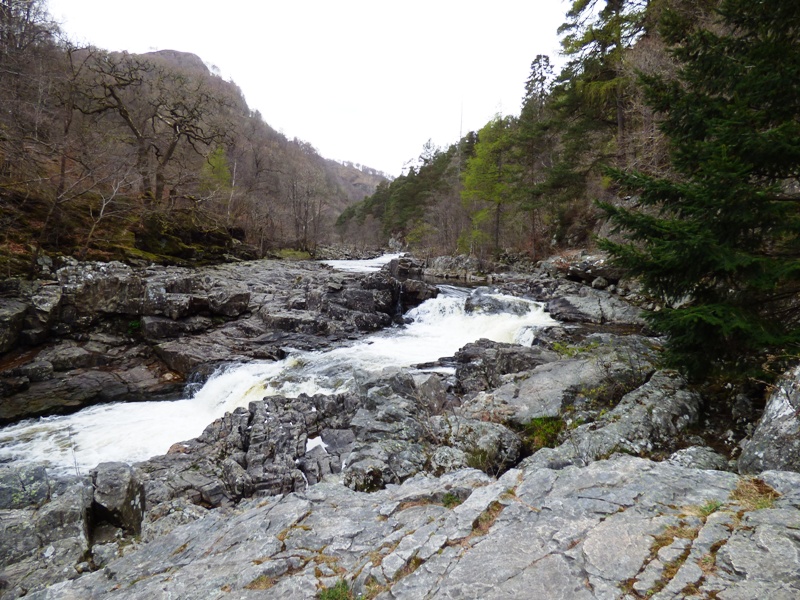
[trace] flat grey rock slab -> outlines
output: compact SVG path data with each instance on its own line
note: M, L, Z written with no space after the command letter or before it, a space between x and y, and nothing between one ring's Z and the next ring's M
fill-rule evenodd
M368 590L383 599L516 599L685 598L691 589L715 594L720 598L796 598L800 589L800 496L796 491L800 475L775 471L764 476L780 494L769 507L754 511L730 495L744 479L730 472L702 470L620 455L582 467L514 469L496 481L468 468L438 478L424 474L374 493L354 492L331 478L300 493L244 501L234 509L215 509L206 516L133 548L101 570L27 594L35 599L183 597L187 598L309 598L343 578L358 596ZM460 506L443 506L445 493L467 498Z

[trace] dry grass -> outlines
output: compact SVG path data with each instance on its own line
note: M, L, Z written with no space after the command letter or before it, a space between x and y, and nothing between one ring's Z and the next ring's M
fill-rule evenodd
M386 584L384 585L377 582L374 578L370 578L366 583L364 593L359 598L362 600L374 600L377 596L390 589L390 585Z
M183 553L188 547L188 543L185 543L179 547L174 551L172 552L172 556L174 556Z
M472 536L481 536L486 535L502 511L504 507L503 505L495 501L490 504L479 516L473 525Z
M261 575L243 587L246 589L251 590L265 590L269 589L275 585L276 581L272 578L265 575Z
M710 515L719 510L723 505L723 503L717 500L710 500L702 505L695 505L682 507L682 514L697 517L705 520Z
M731 494L731 499L739 503L745 511L751 511L772 508L776 499L781 495L762 480L757 478L741 478L736 488Z
M694 540L699 532L699 528L695 527L691 527L683 523L680 524L668 526L664 531L657 535L653 536L654 542L651 548L651 553L653 556L662 548L670 545L678 538Z
M409 575L419 568L424 562L423 560L416 556L413 556L409 561L397 574L395 581L399 580Z
M403 511L407 509L411 508L436 504L434 501L429 498L420 498L420 499L405 501L401 503L398 507L397 511Z
M706 576L713 573L716 569L716 557L713 553L708 553L701 557L698 561L698 565Z

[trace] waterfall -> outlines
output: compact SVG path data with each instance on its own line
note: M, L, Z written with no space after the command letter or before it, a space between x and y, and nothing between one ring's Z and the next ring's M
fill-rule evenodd
M523 314L464 311L469 290L441 285L442 294L406 313L410 323L378 332L350 345L324 351L311 352L297 351L278 362L254 362L224 367L218 371L190 398L172 401L121 403L93 406L71 415L48 417L24 421L0 430L0 463L43 464L57 473L85 473L101 461L136 462L165 452L175 443L197 437L208 424L228 412L269 395L327 394L347 391L352 385L354 371L379 371L388 366L406 367L450 356L467 343L484 337L499 342L532 343L534 328L555 323L537 302L529 301L529 311ZM520 299L507 298L519 305Z

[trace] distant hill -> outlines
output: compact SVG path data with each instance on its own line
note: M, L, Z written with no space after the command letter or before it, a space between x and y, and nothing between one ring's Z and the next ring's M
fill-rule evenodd
M337 183L346 194L342 202L335 207L340 212L353 204L361 201L375 193L380 183L391 181L392 178L380 171L363 165L346 161L337 161L329 159L326 162L326 168L333 174Z

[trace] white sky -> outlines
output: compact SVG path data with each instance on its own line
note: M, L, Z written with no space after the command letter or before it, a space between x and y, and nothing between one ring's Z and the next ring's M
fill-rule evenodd
M193 52L240 86L251 109L259 110L267 123L291 138L297 137L311 143L324 157L361 163L397 176L406 162L417 157L428 138L441 147L456 142L460 132L476 131L497 113L518 114L531 61L539 53L557 60L558 44L556 32L568 8L564 0L259 0L139 0L133 4L106 0L48 0L49 11L73 41L90 43L109 50L127 50L135 53L167 49Z

